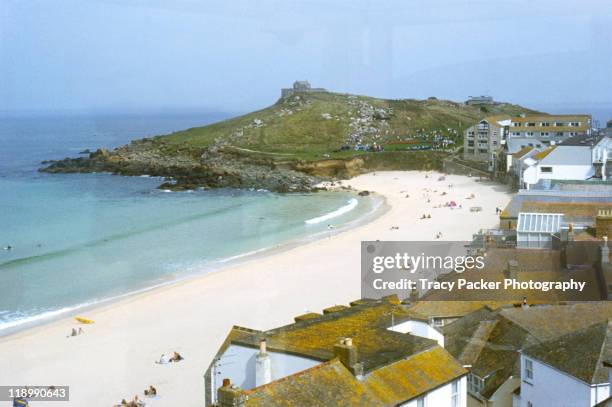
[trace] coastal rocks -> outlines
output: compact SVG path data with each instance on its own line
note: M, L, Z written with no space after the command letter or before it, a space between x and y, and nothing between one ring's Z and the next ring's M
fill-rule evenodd
M366 190L362 191L361 191L357 194L360 196L369 196L370 194L370 192Z
M321 181L321 177L296 170L295 166L290 164L276 168L271 160L252 157L237 150L219 148L182 151L179 147L148 141L138 141L111 151L104 149L98 149L87 157L69 158L44 163L46 167L40 168L40 172L62 173L109 172L115 174L135 176L146 175L163 177L168 179L158 187L165 190L179 191L192 190L200 188L228 188L264 189L277 192L304 192L316 190L314 186Z

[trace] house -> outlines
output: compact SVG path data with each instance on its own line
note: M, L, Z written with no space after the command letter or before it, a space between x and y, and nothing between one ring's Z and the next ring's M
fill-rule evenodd
M600 401L608 397L607 377L598 366L609 353L609 335L608 320L612 315L612 303L604 301L565 304L506 307L496 310L482 308L442 328L445 339L445 349L470 370L468 377L468 405L501 407L520 406L553 406L588 406L587 400ZM587 399L585 389L591 389L594 398ZM565 398L565 402L554 395L554 391ZM577 385L570 387L570 382Z
M525 138L547 145L560 142L570 137L580 135L590 135L592 119L590 115L521 115L517 117L512 117L509 127L508 139Z
M294 82L292 88L281 88L281 98L287 97L297 93L315 93L326 92L326 89L322 88L312 88L309 82L305 80L299 80Z
M463 158L466 160L488 162L490 170L494 170L497 156L505 137L510 121L510 116L491 116L481 120L476 124L466 129L464 133L464 143Z
M260 331L238 327L232 329L205 374L205 405L228 406L328 406L428 406L466 407L466 370L445 350L437 343L442 334L427 325L427 320L392 296L377 300L357 300L346 306L336 306L325 309L322 314L309 313L295 317L295 323L266 331Z
M495 103L492 97L490 96L485 95L482 95L478 96L469 96L468 100L464 103L467 105L491 105Z
M603 363L612 357L612 323L608 321L602 321L593 325L576 330L563 336L527 347L520 352L521 379L520 392L520 407L527 407L551 405L558 406L593 406L607 399L610 395L610 381L608 370Z
M557 145L553 145L522 160L520 184L524 188L528 189L542 180L577 180L606 179L607 173L610 169L607 164L612 155L612 140L602 135L597 136L579 135L565 140Z
M500 215L500 228L506 230L516 230L519 213L523 212L538 213L561 213L566 224L572 223L574 228L585 227L594 227L596 218L599 210L612 208L612 183L590 183L571 181L565 182L552 180L549 189L543 189L521 190L513 196L508 204L502 211Z

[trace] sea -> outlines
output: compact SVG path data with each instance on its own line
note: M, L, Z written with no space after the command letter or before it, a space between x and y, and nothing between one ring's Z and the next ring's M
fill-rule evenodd
M260 190L221 189L168 192L157 188L163 180L159 178L118 176L104 173L84 174L47 174L38 171L43 160L77 157L86 149L113 148L143 137L169 133L226 119L226 114L193 112L189 113L109 114L25 114L0 116L0 336L57 318L75 314L84 309L205 273L213 272L224 266L270 250L326 236L355 224L374 212L381 201L345 192L330 192L281 194Z

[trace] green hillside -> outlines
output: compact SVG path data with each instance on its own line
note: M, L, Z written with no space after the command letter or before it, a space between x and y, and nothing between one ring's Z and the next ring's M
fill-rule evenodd
M285 159L293 158L310 160L345 157L361 153L352 149L357 144L370 144L375 142L383 145L389 142L411 138L424 140L438 134L460 142L463 129L482 117L494 114L516 115L531 110L509 104L499 104L482 109L460 103L432 98L427 100L387 100L368 97L324 92L320 93L303 93L282 99L268 108L207 126L194 128L155 138L166 151L175 153L187 150L195 151L212 147L232 147L266 153ZM350 146L351 151L337 151L343 146Z

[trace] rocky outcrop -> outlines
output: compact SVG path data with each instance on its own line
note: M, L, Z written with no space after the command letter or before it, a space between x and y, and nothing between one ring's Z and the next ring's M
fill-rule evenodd
M277 168L271 160L255 159L237 154L227 153L218 150L210 151L206 149L198 152L190 151L165 151L163 145L145 141L132 143L109 152L105 149L98 149L87 157L67 158L62 160L45 162L46 166L39 171L54 173L68 173L107 172L124 175L146 175L166 177L167 181L160 185L160 189L187 190L198 188L213 188L230 187L264 189L280 192L301 192L314 190L316 184L323 180L318 175L302 172L291 166Z

